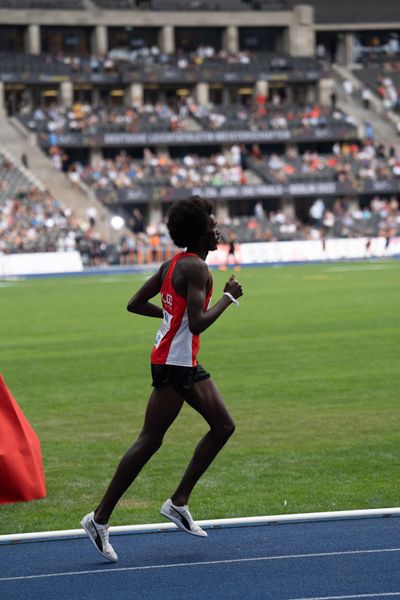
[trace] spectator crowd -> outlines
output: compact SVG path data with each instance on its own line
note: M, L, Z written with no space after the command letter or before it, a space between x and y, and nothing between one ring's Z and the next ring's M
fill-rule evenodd
M258 172L262 172L265 178L276 183L283 183L303 181L322 181L336 181L357 186L359 182L385 180L395 180L400 181L400 153L392 146L388 148L380 144L375 144L371 141L365 141L361 143L334 143L331 153L323 154L317 151L305 151L301 156L294 150L289 149L283 157L275 153L266 156L256 156L251 164L258 168Z
M79 250L83 256L86 264L98 264L105 256L106 245L96 232L95 221L89 217L83 221L77 218L71 209L64 206L46 190L38 189L24 174L24 173L0 153L0 254L8 254L46 252L66 252L74 250Z
M96 107L83 103L77 103L70 107L55 105L48 108L37 108L33 113L20 115L21 120L33 132L50 134L83 133L87 136L111 132L137 133L143 131L166 131L187 130L187 119L188 112L184 107L177 111L172 110L165 102L158 102L154 104L144 104L143 106L114 108L105 106Z
M211 104L198 104L191 96L181 99L175 109L163 101L128 107L95 106L84 103L75 103L71 108L55 104L47 108L38 108L32 112L23 112L19 116L22 122L33 132L49 134L83 133L87 136L111 132L121 132L132 133L156 131L193 131L201 129L206 131L227 130L248 130L255 131L296 129L297 134L318 128L336 127L356 128L357 122L350 116L335 108L322 107L314 102L297 107L284 102L279 94L275 92L269 101L263 97L258 97L257 101L239 105L221 106Z
M172 158L167 151L155 153L146 147L142 160L133 158L123 151L112 158L97 158L88 166L77 162L70 165L68 173L73 182L83 181L95 191L100 190L111 193L121 189L137 189L141 186L153 185L168 188L218 187L236 185L270 183L279 184L322 181L344 183L358 189L359 183L381 181L400 182L400 153L392 146L387 148L367 140L362 143L348 142L333 144L331 152L326 154L313 150L307 150L300 154L294 149L289 149L283 156L277 153L263 154L258 144L248 148L244 145L233 145L229 150L204 157L192 152L180 158Z
M253 131L295 129L305 131L309 129L343 126L356 127L357 123L354 118L335 108L323 107L316 103L310 103L300 106L291 105L285 102L278 93L273 93L270 100L259 96L258 102L245 105L236 105L230 106L198 105L189 97L187 104L191 115L201 124L204 129L219 130L227 129L231 130L249 129Z
M240 147L234 145L229 154L220 152L206 158L200 157L195 154L188 154L181 159L172 159L167 152L154 153L145 148L143 160L132 159L126 152L121 152L114 159L109 158L97 159L90 165L84 166L79 163L74 163L69 169L69 176L74 182L78 178L87 184L95 190L104 190L109 192L120 189L133 189L138 186L149 185L154 185L178 188L187 188L210 185L217 187L224 185L240 185L248 182L246 172L241 165Z

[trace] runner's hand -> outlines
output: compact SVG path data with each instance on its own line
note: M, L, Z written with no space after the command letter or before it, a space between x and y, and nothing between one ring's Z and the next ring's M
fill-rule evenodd
M236 280L234 275L232 275L229 279L224 288L224 292L227 292L231 294L236 299L237 299L243 295L243 293L242 286Z

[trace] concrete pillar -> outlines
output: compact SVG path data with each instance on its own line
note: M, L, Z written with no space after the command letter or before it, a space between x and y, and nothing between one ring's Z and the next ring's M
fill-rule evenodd
M149 225L158 226L162 223L162 210L161 205L159 201L155 201L150 204L149 209Z
M228 219L229 215L229 205L228 200L224 199L220 199L216 202L215 206L216 218L217 222L222 223L223 223Z
M335 60L339 65L346 65L347 63L347 57L346 38L346 34L342 33L339 33L338 36L337 40L337 44Z
M346 32L345 37L345 57L346 65L351 65L355 62L354 58L355 44L355 37L354 33L350 32Z
M292 23L289 28L289 46L290 54L295 57L300 57L315 56L315 41L314 18L314 11L313 7L306 5L296 5L293 10L293 18Z
M268 95L269 88L268 81L263 80L260 80L256 81L255 91L257 95L265 96L269 96Z
M94 87L92 93L92 98L91 103L92 101L93 105L98 105L101 103L100 96L100 92L98 88L96 87Z
M306 87L305 91L306 97L306 102L309 103L313 103L317 101L317 97L316 88L313 84L307 84Z
M323 106L331 106L331 96L335 88L335 83L334 79L330 78L324 78L318 81L318 102Z
M222 105L224 106L228 106L232 104L230 96L230 92L228 87L225 84L222 89Z
M143 106L144 100L144 87L142 83L133 83L128 86L126 91L125 104L128 106Z
M288 142L290 143L285 144L285 154L292 156L297 156L299 155L298 144L292 142Z
M295 216L295 201L293 197L291 196L283 196L281 200L280 207L281 210L287 215L293 217Z
M106 55L108 52L108 32L106 26L101 25L95 27L92 34L91 41L91 49L93 54L102 55Z
M5 91L4 82L0 82L0 117L4 117L6 115L5 98Z
M41 33L39 25L32 24L27 27L25 37L25 50L27 54L34 54L36 55L41 53Z
M268 99L269 89L268 81L260 80L256 81L255 90L256 97L261 96L263 96Z
M277 53L284 54L288 54L290 49L289 44L289 27L285 27L281 32L276 38L276 44L274 49Z
M70 81L63 81L60 85L59 96L61 100L61 104L66 107L72 106L74 102L74 92L73 83Z
M287 85L285 89L286 97L286 102L289 104L297 103L297 100L295 103L294 98L294 91L293 86L289 85Z
M223 49L230 53L235 53L239 51L239 31L237 26L228 26L225 30L223 36Z
M97 162L95 161L100 160L103 158L103 154L101 149L97 148L91 148L90 151L90 165L94 166L93 165Z
M279 53L284 54L290 54L290 48L291 50L290 43L290 27L286 27L278 38L276 51Z
M198 103L202 105L204 104L208 104L209 102L209 84L204 82L200 82L196 84L195 91L195 97Z
M173 26L164 26L160 32L160 51L169 54L173 54L175 51L175 38L174 34L175 32Z

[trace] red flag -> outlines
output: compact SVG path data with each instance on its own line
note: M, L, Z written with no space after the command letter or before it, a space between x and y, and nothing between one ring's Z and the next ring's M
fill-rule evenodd
M0 504L13 503L42 498L46 496L45 480L39 439L7 387L3 378L0 373Z

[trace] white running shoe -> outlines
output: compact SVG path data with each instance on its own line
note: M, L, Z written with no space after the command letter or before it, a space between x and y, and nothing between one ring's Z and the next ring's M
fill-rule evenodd
M117 562L118 557L109 541L109 526L98 524L94 519L94 511L87 515L82 519L81 524L98 551L103 557L112 562Z
M207 537L207 532L194 522L187 505L181 506L176 506L172 503L171 499L167 499L161 507L160 514L162 515L174 523L181 529L186 532L193 535L203 537Z

